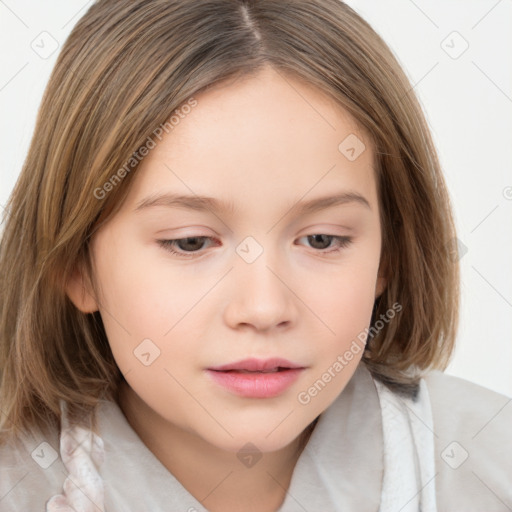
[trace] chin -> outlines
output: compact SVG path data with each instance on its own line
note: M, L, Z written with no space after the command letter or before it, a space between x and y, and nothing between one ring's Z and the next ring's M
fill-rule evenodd
M244 451L253 451L263 453L269 453L278 451L286 447L300 436L305 429L297 431L295 424L293 431L287 431L277 432L279 428L272 432L275 427L264 429L247 429L244 431L237 431L229 430L233 437L231 437L227 434L220 439L205 438L206 441L214 445L221 450L238 454ZM304 428L308 427L305 424Z

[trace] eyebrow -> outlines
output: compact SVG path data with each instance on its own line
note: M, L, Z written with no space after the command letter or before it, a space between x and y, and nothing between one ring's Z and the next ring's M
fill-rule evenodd
M163 207L188 209L202 212L207 211L233 214L235 211L235 207L232 201L221 201L215 198L205 196L172 194L163 193L151 195L141 200L134 209L135 213L157 206ZM291 205L288 211L300 215L309 214L339 205L352 204L357 204L363 206L371 211L372 209L368 200L363 196L356 192L347 191L334 195L316 198L306 201L297 201Z

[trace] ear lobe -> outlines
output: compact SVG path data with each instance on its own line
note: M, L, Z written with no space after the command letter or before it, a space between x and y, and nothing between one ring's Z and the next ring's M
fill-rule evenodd
M379 276L377 279L376 286L375 298L378 298L384 291L386 287L387 283L387 279L383 276Z
M77 268L66 283L65 290L68 297L79 310L84 313L92 313L99 310L97 301L91 289L87 289L85 285L83 273L81 269Z
M376 287L375 298L378 298L384 291L387 285L387 277L388 273L387 271L388 267L387 260L381 260L381 264L379 266L378 274L376 283Z

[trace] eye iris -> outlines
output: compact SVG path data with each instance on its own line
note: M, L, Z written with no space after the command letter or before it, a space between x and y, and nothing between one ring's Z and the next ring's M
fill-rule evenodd
M327 248L330 244L330 243L332 236L330 235L318 234L314 234L316 235L309 235L308 238L309 239L313 239L314 241L315 242L310 245L315 248L319 249L323 249ZM320 245L322 245L322 237L324 240L324 242L327 238L327 243L325 247L318 247L314 245L316 244L318 239L320 239ZM310 244L311 242L311 240L310 240Z
M185 251L192 251L200 249L203 246L204 242L204 237L186 237L188 238L184 238L177 241L177 244L179 248ZM193 246L191 247L185 247L189 244Z

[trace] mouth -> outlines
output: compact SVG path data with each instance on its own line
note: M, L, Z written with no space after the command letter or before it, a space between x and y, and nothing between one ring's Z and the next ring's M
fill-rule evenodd
M213 381L234 394L247 398L270 398L275 397L283 393L293 384L306 368L302 366L280 358L274 358L265 360L249 359L207 369L207 373Z

